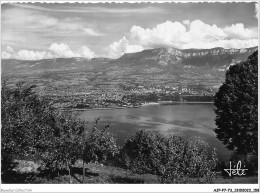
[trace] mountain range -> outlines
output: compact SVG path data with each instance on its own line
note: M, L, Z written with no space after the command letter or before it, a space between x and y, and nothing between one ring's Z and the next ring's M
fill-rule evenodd
M210 86L218 86L223 82L225 73L229 66L241 61L246 60L248 56L258 49L258 47L245 48L241 49L227 49L216 47L218 48L206 49L190 49L162 48L150 49L135 53L126 53L121 57L117 59L101 58L86 59L84 58L65 58L47 59L32 61L9 59L1 59L2 75L30 75L49 73L56 74L74 71L100 73L94 78L98 78L101 81L109 82L141 83L164 84L177 82L181 84L188 84L192 83L201 84L206 84ZM93 78L88 80L94 81Z
M225 49L221 48L205 49L187 49L183 50L172 48L162 48L146 50L142 51L143 52L135 53L125 54L117 60L116 59L115 63L128 64L132 64L141 65L145 64L166 66L179 64L180 63L183 65L187 65L202 66L206 65L215 66L227 65L237 61L244 60L258 48L256 46L251 48L239 49Z
M258 49L257 47L246 48L242 49L225 49L217 47L218 48L206 49L186 49L182 50L174 48L160 48L145 50L140 52L134 53L126 53L121 57L117 59L101 58L94 58L90 60L83 58L57 58L53 59L33 60L2 59L2 73L10 72L12 71L31 70L40 69L45 70L49 69L54 70L70 69L81 68L98 67L109 64L109 66L115 65L128 66L140 66L161 67L166 67L175 66L179 64L183 66L188 65L199 66L203 66L207 65L213 67L229 65L241 61L246 60L248 56Z

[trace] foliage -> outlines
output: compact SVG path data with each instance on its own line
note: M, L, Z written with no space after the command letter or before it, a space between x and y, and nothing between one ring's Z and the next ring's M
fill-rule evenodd
M68 166L83 156L83 133L86 127L85 123L77 119L71 115L51 110L47 101L36 94L33 90L36 86L29 86L22 83L18 83L15 88L11 89L4 83L2 86L1 111L2 124L1 147L2 168L7 169L9 163L14 159L40 160L43 164L55 168L62 166Z
M70 174L70 167L79 159L83 159L88 162L93 161L104 162L112 158L118 151L115 140L108 131L109 129L109 123L101 132L97 128L98 120L89 138L87 138L87 124L68 113L51 110L49 103L34 92L35 86L29 86L23 83L19 83L13 88L7 87L6 82L2 86L2 98L1 102L2 106L2 126L1 147L2 153L1 157L2 165L2 169L6 170L12 165L10 164L14 159L29 160L34 160L53 170L59 171L60 169L67 168Z
M247 61L239 64L234 65L230 67L226 74L226 79L223 85L221 86L214 99L214 103L216 107L215 114L216 112L216 123L217 127L215 130L218 139L222 141L230 150L235 150L239 154L243 154L252 153L256 155L258 151L258 50L249 57Z
M192 141L186 141L183 137L179 136L171 136L166 143L167 149L166 147L167 156L164 160L160 166L160 179L161 183L187 183L191 182L191 179L196 178L198 182L211 183L215 177L215 173L214 170L218 161L215 148L213 150L211 159L208 158L208 145L203 141L199 139L196 139Z
M38 146L39 141L43 140L46 132L45 129L48 125L50 110L46 101L42 98L38 96L33 92L34 86L29 86L22 83L18 83L15 88L11 89L7 87L5 81L2 85L1 102L1 119L2 123L1 138L1 159L2 163L8 163L15 158L18 159L23 159L26 157L36 158L39 154L33 150Z
M45 140L45 144L41 144L46 147L42 153L42 156L44 163L47 163L49 167L56 168L63 168L69 167L73 164L79 159L83 157L83 145L86 131L87 127L86 123L72 116L71 114L59 113L54 114L54 121L52 125L52 130L49 130L50 132L48 140Z
M164 138L160 135L157 133L150 132L146 132L143 130L139 130L141 131L137 132L131 137L127 140L121 150L120 155L121 163L124 167L132 170L133 171L137 173L145 173L158 174L158 165L161 159L161 158L165 152L165 143L163 142Z
M97 128L100 118L98 118L94 127L91 133L87 139L86 140L84 150L84 160L86 163L93 162L105 163L107 160L111 160L117 154L118 150L115 139L114 138L109 131L110 124L105 125L105 126L101 131Z
M152 132L146 132L142 130L139 131L126 141L121 151L120 156L121 162L124 167L138 173L149 173L158 175L161 183L180 183L189 182L190 179L195 178L203 182L211 183L215 176L214 170L217 162L216 149L213 150L211 159L208 158L208 145L201 140L197 139L192 141L188 141L181 136L172 136L168 138L163 138L160 134Z

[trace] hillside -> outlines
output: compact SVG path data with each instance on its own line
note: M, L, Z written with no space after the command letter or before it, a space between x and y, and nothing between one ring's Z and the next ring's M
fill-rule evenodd
M99 65L103 65L108 63L113 60L106 58L94 58L90 60L89 59L81 58L57 58L53 59L49 59L37 60L38 61L32 60L26 60L6 59L2 59L1 63L2 69L2 73L10 73L23 72L28 73L38 71L38 72L51 71L62 71L66 70L83 69L93 69L93 67L98 67Z
M122 57L115 61L115 63L119 64L124 64L141 65L145 64L154 65L167 66L180 64L185 65L203 66L207 65L212 66L219 66L228 65L232 63L237 61L244 60L258 48L253 46L252 48L240 49L225 49L221 48L203 49L188 49L182 50L174 48L162 48L147 50L137 53L126 54L122 56Z
M183 50L172 48L161 48L146 50L136 53L128 53L117 59L101 58L94 58L90 60L83 58L67 58L47 59L35 61L23 61L12 59L1 61L2 65L2 77L10 79L14 82L20 80L24 80L25 76L30 81L46 88L55 87L56 90L68 88L75 89L75 86L87 92L86 85L93 87L96 85L104 85L104 89L115 89L121 83L125 85L143 85L148 87L158 85L172 86L181 85L196 85L200 84L209 88L218 89L224 80L225 73L229 66L244 60L258 48L256 47L241 49L225 49L221 48L205 49L189 49ZM74 86L73 88L69 86Z
M173 85L170 83L178 83L183 85L192 84L201 84L218 87L224 80L225 71L227 70L229 66L241 61L243 61L257 49L257 47L251 47L253 48L239 49L225 49L221 48L205 49L189 49L183 50L172 48L161 48L141 51L143 52L127 54L112 62L114 66L111 70L115 69L123 71L129 78L135 78L140 79L141 82L144 81L156 84L165 84Z
M91 59L79 58L64 58L46 59L34 61L10 59L2 59L2 73L13 71L30 70L40 69L44 70L51 69L56 69L63 70L67 69L84 68L98 67L101 65L109 64L112 65L133 66L150 67L164 67L177 66L181 64L183 68L185 65L218 67L219 66L227 66L238 61L244 60L258 48L253 46L252 48L240 49L225 49L221 48L205 49L188 49L182 50L174 48L159 48L155 49L145 50L141 52L133 53L127 53L118 59L114 60L107 58L95 58Z
M89 163L91 164L86 164L86 174L84 183L87 184L145 184L159 184L158 178L156 175L148 174L137 174L119 167L107 166L99 164L93 164ZM38 165L33 162L27 161L23 161L19 160L17 166L12 170L6 173L2 176L3 184L7 184L14 183L18 184L20 183L41 184L45 183L50 184L69 184L69 179L68 171L64 170L60 170L60 176L55 175L51 175L49 171L45 171L45 172L37 170ZM238 176L240 177L226 178L218 175L212 184L257 184L258 180L257 176L244 177ZM78 161L72 168L72 173L71 184L82 184L82 178L83 180L82 171L82 162ZM200 182L193 178L192 183L196 184Z

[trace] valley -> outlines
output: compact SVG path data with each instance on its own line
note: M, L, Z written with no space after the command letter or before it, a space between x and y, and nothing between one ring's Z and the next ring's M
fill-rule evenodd
M171 101L212 101L212 97L224 81L226 71L230 66L247 59L247 57L255 51L257 47L242 49L225 49L221 48L205 49L195 49L181 50L173 48L161 48L146 50L136 53L125 54L121 57L117 59L99 58L88 59L80 58L67 58L47 59L36 61L2 60L2 81L6 80L8 85L13 86L20 81L37 85L36 91L37 93L50 99L55 103L54 107L84 107L88 108L109 107L121 107L124 105L133 106L137 106L144 102Z

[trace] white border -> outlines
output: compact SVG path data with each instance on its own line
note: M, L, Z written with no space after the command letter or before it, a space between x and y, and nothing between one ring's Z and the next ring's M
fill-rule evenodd
M215 189L218 192L228 192L235 191L235 189L250 189L252 193L254 189L259 189L259 179L260 175L258 172L258 184L1 184L1 192L114 192L167 192L214 192ZM22 0L18 1L4 0L0 0L1 4L4 3L69 3L112 3L110 2L119 3L147 3L145 2L153 3L167 3L171 2L176 3L187 3L210 2L212 3L217 2L225 3L230 2L257 2L259 6L259 0L236 0L232 1L226 0L221 0L217 1L211 0L203 1L205 0L191 1L172 1L174 0L167 1L161 0L163 1L144 1L140 0L138 1L126 0L122 1L118 0L111 1L111 0L106 1L102 0L95 0L87 1L83 0L71 1L66 0L61 1L45 0L32 1ZM258 79L258 91L260 88L260 79ZM258 32L259 30L259 19L258 21ZM258 113L260 109L258 105ZM260 135L258 132L258 139ZM257 72L260 72L259 68ZM258 127L260 124L258 121ZM260 161L258 158L258 164ZM259 94L258 97L260 99ZM259 55L258 60L259 62Z
M259 184L143 184L85 184L58 184L60 185L54 184L1 184L1 192L5 192L6 189L12 192L29 192L25 190L31 189L31 192L109 192L113 193L122 192L166 192L201 192L213 192L218 189L220 190L217 192L240 192L234 189L251 189L248 191L239 191L242 192L253 192L253 189L259 189Z
M202 0L159 0L75 0L77 1L69 0L26 0L0 0L1 4L4 3L199 3L208 2L213 3L217 2L219 3L246 2L250 3L251 2L255 2L259 4L259 0L216 0L206 0L208 1Z

